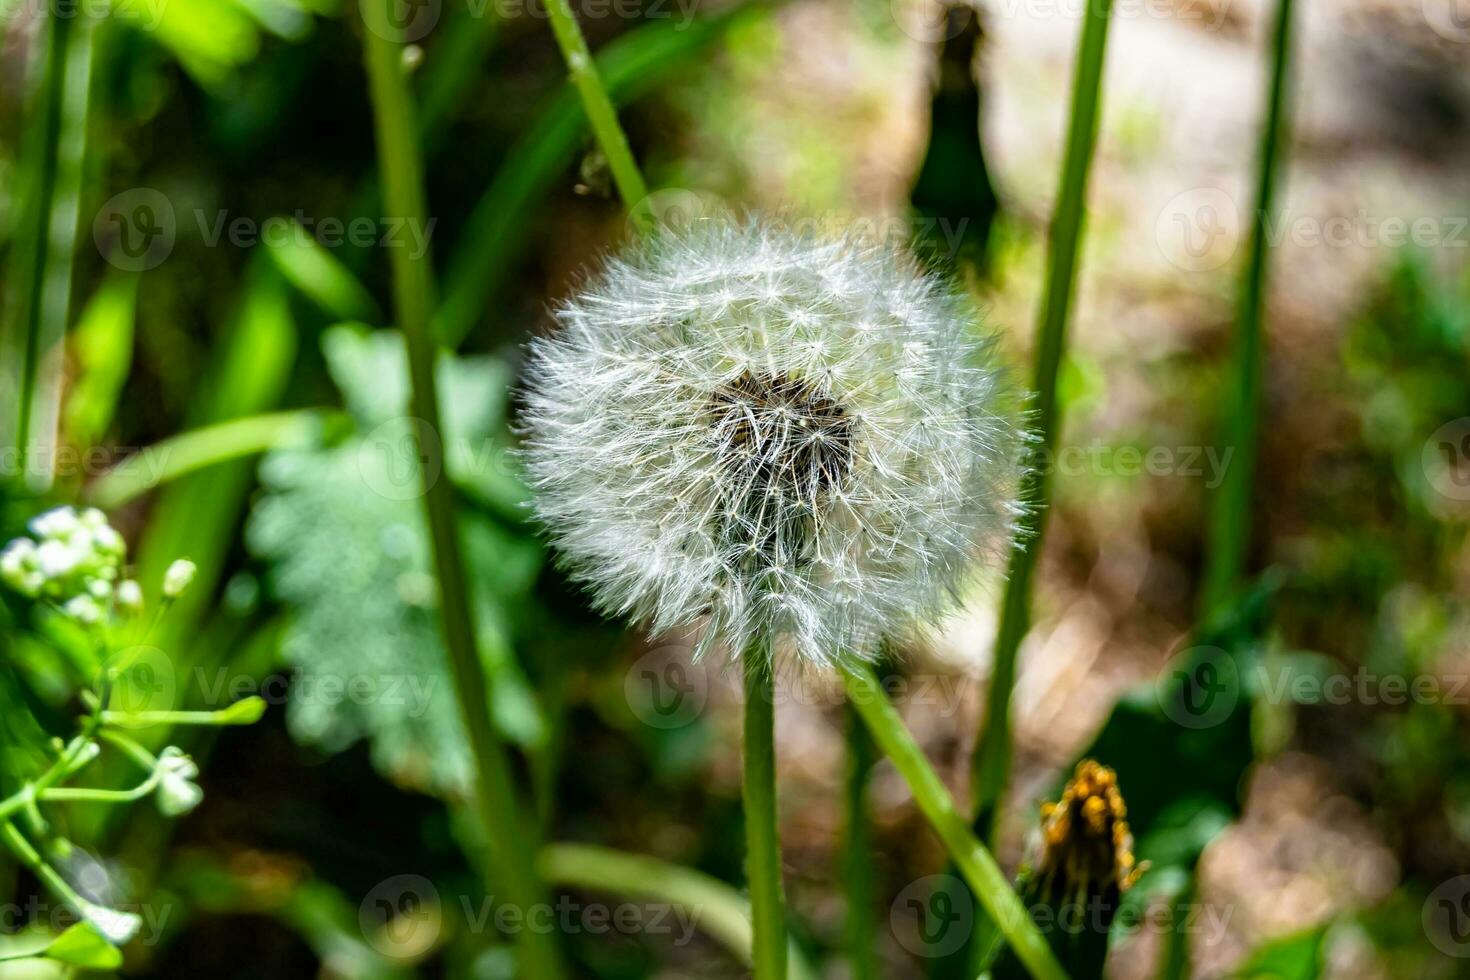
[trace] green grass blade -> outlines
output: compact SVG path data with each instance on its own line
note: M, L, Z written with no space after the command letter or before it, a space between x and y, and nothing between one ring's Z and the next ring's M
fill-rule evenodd
M94 56L95 18L51 15L45 18L45 55L41 82L33 100L22 175L25 207L13 250L5 334L0 345L0 395L8 405L0 420L14 420L1 435L19 448L18 464L33 489L43 490L51 485L60 415L61 383L88 130L88 115Z
M647 188L619 121L613 104L567 0L547 0L546 5L553 31L566 63L571 81L580 97L586 117L610 170L625 207L632 207L647 196Z
M288 219L289 232L283 240L266 241L265 254L271 259L280 275L327 313L337 319L380 323L382 314L372 295L350 270L296 221ZM400 247L410 247L410 242L397 242Z
M539 115L537 124L512 147L486 192L476 202L444 270L444 297L436 315L436 333L448 346L458 346L492 302L499 288L516 269L516 253L531 225L532 208L562 177L573 162L587 121L575 92L569 89L559 92ZM598 69L612 99L619 104L638 99L723 36L730 27L762 8L753 5L697 21L680 30L661 22L640 27L606 46L596 57Z
M321 413L315 410L297 410L243 417L189 431L142 449L99 478L88 490L88 501L105 510L119 507L156 488L206 468L261 453L284 445L307 441L318 429Z
M908 731L871 668L859 667L842 671L849 702L867 726L873 738L909 786L915 801L989 916L1004 935L1021 962L1037 980L1064 980L1066 975L1037 925L985 846L975 836L966 819Z
M1030 606L1034 574L1046 521L1050 474L1046 464L1057 441L1059 425L1057 383L1075 285L1086 204L1086 191L1099 125L1102 79L1112 0L1090 0L1086 7L1073 84L1072 105L1058 199L1052 221L1050 254L1036 343L1032 389L1035 396L1035 429L1037 437L1020 497L1030 508L1021 523L1020 543L1011 560L996 642L984 724L974 758L976 825L983 838L991 839L994 821L1009 773L1012 748L1009 707L1015 680L1017 651L1030 626Z
M424 141L426 158L433 157L452 118L454 110L464 104L477 72L501 34L503 23L493 5L478 15L467 7L456 7L442 27L443 36L438 38L421 72L418 121L421 135Z
M697 926L725 946L747 966L752 964L752 931L750 905L734 888L709 875L653 858L592 845L563 843L545 845L538 861L544 877L555 884L641 898L677 906L698 917ZM794 940L788 944L789 975L792 980L815 980L817 975L804 958Z
M1245 566L1250 534L1250 512L1257 446L1262 365L1263 311L1268 269L1267 225L1276 199L1280 161L1289 132L1288 96L1293 0L1278 0L1271 41L1272 72L1259 148L1256 196L1233 341L1229 391L1224 393L1225 412L1222 444L1234 450L1232 464L1226 471L1210 505L1205 569L1199 607L1202 618L1209 619L1237 592Z
M461 714L477 762L476 800L494 867L495 886L527 915L546 902L545 889L534 866L533 828L520 809L507 750L493 724L489 710L489 683L477 650L475 621L458 530L455 493L450 481L426 476L443 471L440 411L434 367L438 351L430 326L434 302L429 257L400 248L391 250L395 312L407 343L412 412L435 438L423 439L419 427L414 429L426 477L423 496L439 585L440 619ZM415 109L404 68L402 43L369 27L363 32L384 202L389 213L424 227L427 219ZM534 980L552 980L563 975L555 938L534 928L518 935L520 974ZM392 0L383 0L384 21L391 23Z
M65 428L72 443L80 447L89 447L98 443L111 425L132 364L138 277L132 274L118 274L107 278L79 316L74 332L75 379L66 402L64 416Z

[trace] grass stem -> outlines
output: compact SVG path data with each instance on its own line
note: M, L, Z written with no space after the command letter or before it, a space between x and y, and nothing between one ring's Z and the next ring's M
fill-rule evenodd
M744 897L726 883L701 872L644 855L632 854L594 845L553 842L542 849L539 865L547 880L570 887L604 892L682 907L697 917L698 928L727 947L748 967L752 962L752 922L749 906ZM790 980L816 980L816 974L793 942L787 942Z
M1018 548L1012 555L993 657L993 668L983 729L974 756L976 826L983 838L993 841L994 825L1009 774L1012 750L1009 712L1019 647L1030 626L1030 603L1035 569L1045 527L1050 479L1049 464L1059 434L1058 378L1075 284L1085 211L1087 185L1099 126L1101 85L1112 0L1090 0L1086 5L1073 86L1070 122L1057 202L1050 233L1050 253L1036 342L1033 380L1036 439L1021 490L1021 500L1029 507L1021 522Z
M434 369L438 350L431 332L433 285L428 256L391 248L395 312L406 339L411 381L411 408L419 423L415 428L424 479L424 499L439 586L441 623L460 710L477 765L476 798L500 894L527 915L546 904L546 892L534 866L535 847L533 829L519 808L508 751L496 731L489 713L489 684L477 651L475 626L457 528L455 495L451 482L443 478L442 430ZM415 115L399 41L367 28L364 33L381 180L387 213L423 225L426 214ZM554 938L543 930L529 929L519 932L520 959L518 975L539 980L561 977L562 969ZM383 22L393 23L389 9ZM381 0L388 9L394 0Z
M1272 69L1264 123L1257 155L1258 174L1247 261L1243 277L1233 341L1229 388L1224 394L1226 408L1221 443L1235 452L1211 503L1207 532L1206 561L1198 611L1206 621L1236 594L1245 567L1250 534L1250 515L1259 426L1259 407L1262 371L1263 308L1267 284L1267 225L1277 194L1277 176L1289 125L1287 98L1291 48L1292 0L1278 0L1271 42Z
M1005 936L1020 961L1037 980L1064 980L1066 975L1028 911L984 845L975 836L966 819L906 728L873 671L867 667L852 667L842 671L849 700L880 747L906 781L917 804L990 917Z
M588 48L585 39L567 0L547 0L546 5L553 31L566 63L570 77L582 101L590 127L607 163L625 206L631 208L647 196L647 188L617 116L615 108Z

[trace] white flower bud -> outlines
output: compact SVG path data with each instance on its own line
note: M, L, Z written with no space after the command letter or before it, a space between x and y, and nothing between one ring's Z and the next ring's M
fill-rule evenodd
M36 595L44 581L44 576L39 573L35 545L29 538L17 538L8 543L3 551L0 551L0 580L22 594L32 597Z
M197 565L188 559L178 559L171 563L166 571L163 582L163 595L169 599L176 599L187 589L194 579L197 571Z
M125 579L116 586L116 601L118 606L127 612L134 613L142 609L143 597L141 586L137 581L130 579Z
M99 552L108 557L115 558L120 558L126 551L125 541L119 532L104 523L102 526L92 528L90 533L95 547Z
M28 527L37 538L66 538L79 529L81 525L76 511L71 506L62 506L42 513L31 520Z
M46 539L38 546L36 554L38 569L47 579L59 579L68 575L78 566L85 555L62 541L55 539Z
M89 922L110 942L117 946L122 946L129 942L139 931L143 922L142 918L137 914L121 911L84 901L79 909L85 919Z
M96 599L89 595L77 595L63 604L62 611L71 618L84 625L94 625L102 619L102 608Z
M194 781L199 775L198 767L192 759L176 747L168 746L158 757L157 764L160 777L156 793L156 798L160 811L166 816L179 816L193 810L203 799L203 791Z

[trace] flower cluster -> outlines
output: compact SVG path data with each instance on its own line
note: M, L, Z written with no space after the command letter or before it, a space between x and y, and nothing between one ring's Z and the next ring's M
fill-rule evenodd
M1016 515L1017 433L1006 417L1007 385L970 302L944 280L921 273L902 250L857 239L821 240L751 221L711 219L647 239L613 260L557 312L559 333L533 343L527 416L527 462L540 513L572 574L590 586L602 611L631 616L658 632L705 622L701 653L713 643L737 651L785 639L804 662L821 665L877 657L883 642L932 621L963 587L977 557L1007 538Z
M100 510L60 506L32 518L28 528L32 536L13 539L0 552L0 582L28 597L46 600L59 606L66 615L87 626L102 623L115 612L136 613L142 608L143 596L139 582L122 576L127 552L125 541ZM176 598L194 577L194 563L180 559L171 565L164 578L164 597Z

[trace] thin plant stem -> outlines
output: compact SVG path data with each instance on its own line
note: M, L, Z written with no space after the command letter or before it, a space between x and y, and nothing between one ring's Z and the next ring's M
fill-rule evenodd
M545 905L546 891L534 867L535 834L519 807L508 751L494 728L489 711L489 685L476 648L476 633L457 528L455 492L443 473L442 431L434 370L437 350L430 328L434 302L429 258L403 249L391 249L395 313L406 338L411 386L411 401L424 485L424 500L439 585L441 624L461 715L476 762L476 800L499 891L526 915ZM423 224L426 214L414 108L405 72L400 42L369 29L364 31L367 66L377 138L379 166L387 212ZM537 980L551 980L564 974L553 936L542 930L528 929L519 932L520 975ZM393 23L390 10L385 9L385 23ZM381 0L387 9L394 0Z
M17 858L26 867L55 894L79 911L87 909L91 904L74 890L71 886L43 857L34 845L8 820L0 820L0 838Z
M1267 225L1277 197L1281 162L1291 129L1288 103L1292 48L1293 0L1278 0L1270 43L1271 74L1257 156L1257 186L1246 266L1243 275L1233 339L1229 389L1225 394L1226 412L1222 429L1222 443L1233 451L1232 461L1212 499L1208 516L1205 565L1198 609L1201 621L1211 622L1237 595L1245 570L1250 535L1252 495L1259 428L1264 309L1269 267ZM1187 931L1178 928L1167 933L1159 975L1162 980L1179 980L1187 974L1192 959ZM1184 900L1194 902L1198 885L1192 868Z
M741 665L745 676L743 805L745 810L747 876L751 903L753 934L753 969L755 980L786 980L786 934L777 807L774 741L774 671L768 648L759 645L746 652Z
M1030 626L1030 609L1034 575L1046 522L1050 477L1048 464L1057 441L1059 426L1057 383L1075 285L1086 206L1086 193L1099 125L1102 77L1112 0L1091 0L1086 4L1073 87L1071 112L1060 186L1050 234L1050 253L1036 342L1032 388L1035 399L1035 437L1020 494L1027 508L1019 529L1018 546L1012 555L995 646L984 724L974 757L975 826L984 839L994 841L995 820L1009 775L1012 751L1009 711L1019 647Z
M1262 363L1263 308L1268 276L1268 240L1266 224L1276 201L1280 161L1289 132L1288 94L1293 0L1278 0L1271 42L1272 71L1257 159L1257 184L1247 261L1240 293L1234 337L1223 430L1223 444L1233 450L1232 465L1227 468L1211 504L1207 534L1206 561L1199 607L1202 617L1209 620L1237 591L1246 563L1250 531L1251 497L1257 451Z
M918 806L943 843L959 871L1025 967L1037 980L1064 980L1066 975L1026 908L985 846L978 840L954 800L906 728L871 668L862 665L845 668L842 673L850 703L861 717L876 742L908 784Z
M876 751L872 738L858 714L849 706L846 715L847 770L845 799L846 819L845 823L846 835L842 850L842 875L846 900L846 928L847 952L852 980L878 980L878 967L874 939L873 917L876 891L874 879L872 838L867 801L868 788Z
M617 116L615 108L588 48L584 37L567 0L547 0L546 5L555 37L563 55L571 79L582 101L590 127L606 161L625 206L631 208L647 196L647 188Z

